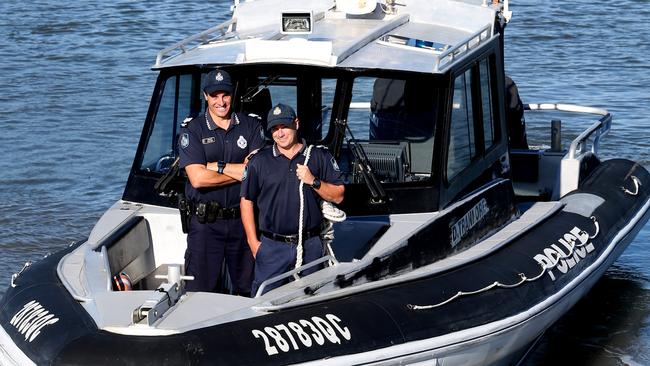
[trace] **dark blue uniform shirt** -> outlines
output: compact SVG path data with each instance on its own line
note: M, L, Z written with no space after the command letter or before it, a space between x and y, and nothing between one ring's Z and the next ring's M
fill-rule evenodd
M217 127L207 112L193 119L181 133L179 139L180 169L192 164L200 164L204 165L210 162L222 161L226 163L243 163L244 159L254 150L263 147L265 143L264 133L258 119L239 113L232 113L231 123L227 130ZM187 198L197 202L217 201L221 206L229 208L239 205L240 184L236 183L221 187L210 187L195 189L188 180L185 190L185 194Z
M275 145L260 151L250 160L247 169L241 188L241 196L256 203L260 211L259 225L261 230L283 235L292 235L298 233L299 213L300 208L299 185L300 181L296 175L296 165L304 163L306 146L303 139L303 148L293 159L289 159L277 151ZM314 176L325 182L339 185L343 184L338 166L331 154L324 148L314 147L311 151L308 167ZM319 226L322 218L322 213L320 207L321 197L307 184L303 185L305 201L304 227L309 230Z

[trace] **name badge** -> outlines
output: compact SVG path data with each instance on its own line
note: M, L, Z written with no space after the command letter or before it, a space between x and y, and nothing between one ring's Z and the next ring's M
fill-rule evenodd
M202 144L210 144L215 142L216 141L215 137L210 137L206 138L203 138L202 140Z

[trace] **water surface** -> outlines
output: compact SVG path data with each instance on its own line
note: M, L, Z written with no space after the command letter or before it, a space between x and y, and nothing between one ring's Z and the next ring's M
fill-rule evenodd
M149 102L156 74L149 70L159 50L188 36L215 25L229 18L229 1L196 2L161 0L155 2L54 0L34 1L3 0L0 4L0 122L3 128L0 141L5 151L0 159L0 262L0 296L6 291L11 273L17 272L26 260L35 260L87 236L102 212L121 197ZM650 166L650 87L650 5L647 0L607 2L574 0L566 1L511 1L514 16L506 31L506 70L518 84L524 102L556 102L589 105L608 109L615 116L612 130L601 145L604 158L625 157ZM594 289L541 340L527 365L567 364L576 365L650 365L650 227L645 228ZM549 121L529 119L528 124L532 142L548 143ZM564 121L565 134L577 134L584 126Z

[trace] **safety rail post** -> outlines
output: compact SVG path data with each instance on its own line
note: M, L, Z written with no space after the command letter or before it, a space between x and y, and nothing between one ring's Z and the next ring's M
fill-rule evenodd
M561 132L561 120L557 119L553 119L552 121L551 119L551 151L555 152L559 152L562 151Z

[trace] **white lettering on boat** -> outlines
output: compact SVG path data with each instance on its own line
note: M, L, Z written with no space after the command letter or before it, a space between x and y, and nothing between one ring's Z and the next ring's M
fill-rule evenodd
M452 248L456 246L478 222L484 218L490 210L485 199L483 197L474 207L450 227L451 235L451 244Z
M315 345L322 346L328 342L334 344L341 344L343 339L349 341L352 337L350 330L346 327L341 325L341 319L335 315L331 314L327 314L323 317L313 316L309 320L301 319L296 322L290 322L273 326L266 326L263 330L255 329L251 331L253 336L258 339L262 339L266 352L270 356L304 348L309 348Z
M546 270L551 280L555 281L556 277L553 271L556 269L563 274L567 272L594 250L594 246L590 239L589 234L576 226L557 240L557 243L553 243L548 247L544 248L543 252L534 256L534 259Z
M59 320L54 314L50 314L41 304L34 300L32 300L23 306L12 318L10 322L25 338L30 343L38 336L44 327L57 323Z

